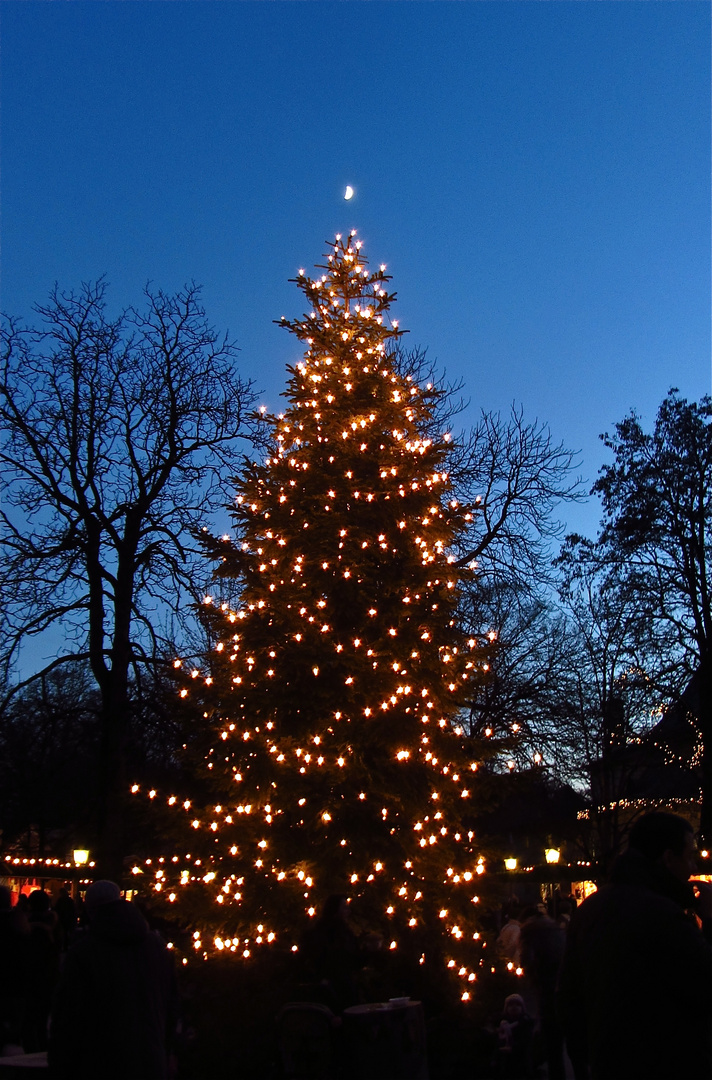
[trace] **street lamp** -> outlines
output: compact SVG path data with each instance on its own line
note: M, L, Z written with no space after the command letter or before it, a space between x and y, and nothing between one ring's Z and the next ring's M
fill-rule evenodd
M560 859L561 853L560 849L554 848L546 848L545 851L545 856L547 864L557 864Z
M74 849L73 854L73 859L76 866L83 866L87 864L89 859L89 851L85 849Z
M504 860L505 868L509 871L513 871L517 869L518 861L516 857L509 857Z

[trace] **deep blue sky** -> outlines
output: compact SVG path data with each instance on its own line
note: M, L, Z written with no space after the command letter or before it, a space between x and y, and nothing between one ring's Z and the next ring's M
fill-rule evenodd
M286 361L296 359L295 342L271 320L302 313L301 295L287 281L300 266L311 267L334 232L357 227L372 263L387 262L400 298L394 316L453 378L462 378L473 409L507 409L513 399L550 424L555 437L582 451L583 471L592 481L606 453L596 437L634 405L649 423L670 384L694 399L710 390L710 5L706 2L368 2L5 2L0 3L2 38L2 300L5 310L27 316L56 280L65 287L107 273L115 307L137 301L147 279L168 290L197 279L212 321L238 339L245 374L255 377L269 407L278 408ZM570 525L593 530L597 513L571 512ZM352 203L342 201L347 182L358 190Z

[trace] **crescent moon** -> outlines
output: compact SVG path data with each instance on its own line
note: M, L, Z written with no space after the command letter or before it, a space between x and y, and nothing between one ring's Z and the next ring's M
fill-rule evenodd
M353 198L354 193L354 189L350 184L346 188L344 195L344 199L347 201Z

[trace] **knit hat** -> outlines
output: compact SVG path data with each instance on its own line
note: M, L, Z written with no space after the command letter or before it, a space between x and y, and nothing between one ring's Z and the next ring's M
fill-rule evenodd
M108 880L98 880L91 885L87 890L85 900L87 912L90 916L95 913L96 909L105 904L117 901L122 898L118 885L112 881Z
M522 996L518 994L512 994L505 998L504 1007L506 1008L510 1004L517 1004L521 1006L524 1011L525 1005L524 1000Z

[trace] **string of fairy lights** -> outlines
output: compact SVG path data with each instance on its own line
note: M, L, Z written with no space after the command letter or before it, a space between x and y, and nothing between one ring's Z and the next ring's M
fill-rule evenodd
M264 946L299 949L299 935L330 892L349 892L391 950L420 948L423 964L435 924L447 943L445 962L465 984L463 1001L487 961L477 915L477 885L488 863L469 821L476 805L478 760L457 718L474 684L484 676L493 641L464 635L456 619L460 585L475 569L455 566L455 540L471 523L476 509L452 496L447 466L453 443L449 432L426 435L441 391L404 370L392 348L402 332L388 314L393 300L385 265L371 272L355 232L336 236L315 279L300 270L295 282L309 303L302 319L280 321L302 344L303 356L289 371L286 411L263 419L271 434L265 461L247 463L237 482L233 533L212 544L219 561L217 588L204 597L203 612L215 645L199 666L175 659L180 699L200 719L208 735L202 771L217 800L203 807L177 795L159 796L180 818L175 852L133 866L156 895L184 907L195 923L193 950L198 957L226 951L247 959ZM220 596L220 579L240 582L238 603Z

